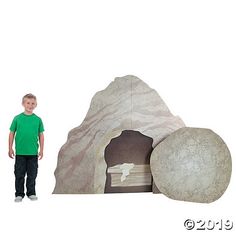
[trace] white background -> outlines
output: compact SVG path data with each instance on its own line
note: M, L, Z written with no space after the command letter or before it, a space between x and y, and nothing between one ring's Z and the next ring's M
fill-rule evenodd
M235 138L236 126L235 100L236 58L236 1L138 1L124 0L114 1L59 1L23 1L0 0L0 235L36 235L138 235L170 235L174 233L180 235L211 234L231 235L234 231L187 231L183 225L185 219L220 220L231 220L236 224L235 201L236 197L235 164L234 158L236 154ZM211 128L223 138L231 151L233 163L233 171L230 184L224 195L212 204L202 204L174 201L162 195L154 195L150 193L98 195L51 195L55 184L54 173L58 151L67 138L68 131L81 123L86 115L92 96L98 91L103 89L116 77L129 74L136 75L157 91L166 103L174 115L178 115L183 119L187 126ZM22 204L14 204L14 176L13 171L14 161L7 157L8 148L7 144L9 127L13 117L22 111L21 102L22 96L30 91L38 96L38 106L34 112L43 119L45 126L45 157L40 163L37 182L38 202L31 202L25 198Z

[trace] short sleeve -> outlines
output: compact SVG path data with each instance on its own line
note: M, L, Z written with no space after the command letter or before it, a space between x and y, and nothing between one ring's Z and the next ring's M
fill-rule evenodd
M17 126L17 121L16 117L15 117L12 122L10 128L11 133L12 132L16 132Z
M39 127L39 134L43 132L44 132L44 126L42 120L40 118Z

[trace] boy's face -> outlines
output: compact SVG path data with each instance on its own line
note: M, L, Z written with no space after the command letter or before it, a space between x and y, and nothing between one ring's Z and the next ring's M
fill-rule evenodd
M37 103L35 99L32 98L28 99L30 98L25 98L22 104L25 109L25 112L31 114L33 113L33 111L37 105Z

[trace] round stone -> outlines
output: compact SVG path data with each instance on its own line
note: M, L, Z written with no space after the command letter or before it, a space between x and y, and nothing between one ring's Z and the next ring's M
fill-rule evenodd
M215 133L212 130L199 128L192 128L186 127L177 130L155 147L152 153L150 161L151 170L155 184L161 192L168 197L177 200L205 203L210 203L220 198L225 191L229 183L231 175L232 165L230 153L224 141Z

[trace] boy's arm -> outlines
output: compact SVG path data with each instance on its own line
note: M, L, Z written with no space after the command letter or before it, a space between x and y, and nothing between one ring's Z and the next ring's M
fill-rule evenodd
M39 159L40 161L43 157L44 143L44 136L43 132L39 134L39 144L40 148L39 155Z
M9 147L8 156L13 159L15 155L13 148L12 148L14 140L15 132L10 132L9 135L9 140L8 144L9 142Z

